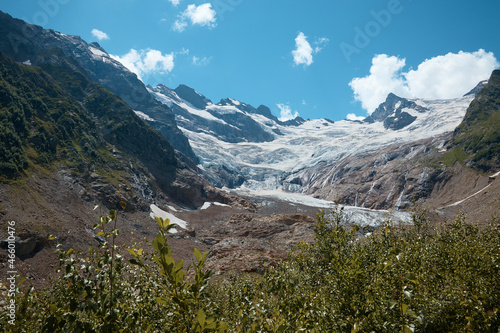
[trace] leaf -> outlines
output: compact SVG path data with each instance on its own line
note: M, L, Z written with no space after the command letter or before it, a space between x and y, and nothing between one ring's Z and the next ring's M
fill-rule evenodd
M413 333L414 331L414 329L406 325L404 327L404 333Z
M144 267L144 264L143 264L136 259L131 259L128 261L132 264L142 267Z
M224 331L228 330L228 327L226 323L222 322L219 325L219 332L224 332Z
M418 281L416 275L413 273L406 273L405 276L406 279L416 284L418 283Z
M204 327L207 329L216 329L217 326L215 322L213 321L211 322Z
M167 305L168 305L168 301L167 298L163 297L156 297L156 302L160 304Z
M199 309L197 313L197 320L201 327L203 328L205 327L206 315L203 309Z
M111 219L112 220L116 219L117 213L117 211L115 210L110 210L109 213L109 215Z
M401 308L403 316L404 315L405 315L407 311L408 307L408 304L402 304Z
M195 256L198 261L201 261L202 255L200 251L196 248L194 248L194 252L193 252Z
M125 211L127 204L125 202L121 201L120 202L119 204L123 211Z

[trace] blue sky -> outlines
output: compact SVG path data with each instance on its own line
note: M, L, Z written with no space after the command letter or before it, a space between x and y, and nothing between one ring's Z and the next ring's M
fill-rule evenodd
M154 85L161 83L173 88L182 83L189 85L215 102L230 97L257 106L264 103L275 115L286 117L298 114L304 118L329 118L335 120L369 114L391 92L407 97L447 98L461 96L482 79L487 79L492 70L499 67L500 45L499 0L460 1L400 0L313 0L84 0L22 0L1 2L0 9L18 18L68 34L79 35L88 42L97 41L104 49L138 73L145 83Z

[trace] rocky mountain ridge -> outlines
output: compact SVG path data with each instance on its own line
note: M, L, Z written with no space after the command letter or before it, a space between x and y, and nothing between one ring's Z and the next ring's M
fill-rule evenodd
M67 56L73 59L80 66L72 68L88 76L90 80L99 84L113 93L119 96L134 110L145 110L161 119L154 123L154 127L171 143L173 147L191 159L196 160L188 141L177 126L172 112L168 107L152 98L142 81L119 62L112 58L99 44L94 42L89 44L79 37L60 33L50 29L44 29L39 26L29 24L21 20L15 19L6 13L0 12L0 51L19 63L28 62L33 65L39 65L48 58L39 56L59 49Z
M199 167L210 181L220 187L239 188L257 190L276 189L307 194L323 199L336 200L349 205L379 209L404 209L409 207L419 198L429 197L437 180L445 177L436 160L447 150L446 146L451 139L451 133L461 122L471 101L476 97L472 94L450 100L422 99L408 99L389 94L385 102L380 105L372 115L361 122L344 120L336 122L325 119L306 120L300 119L295 123L283 123L263 112L255 112L256 109L242 102L229 99L224 100L215 105L207 98L190 88L192 95L205 101L199 104L185 100L165 86L147 87L153 96L173 109L180 128L184 131L200 161ZM258 133L267 132L268 140L259 140L254 137L242 135L241 125L253 130L256 123L260 126ZM224 118L228 113L246 121L239 124L230 123ZM481 82L474 91L480 91ZM228 137L227 133L233 133L233 137ZM181 87L185 92L189 88Z

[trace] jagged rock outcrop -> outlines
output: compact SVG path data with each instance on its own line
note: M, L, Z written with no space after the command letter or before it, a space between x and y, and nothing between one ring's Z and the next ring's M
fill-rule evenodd
M399 130L413 123L418 117L409 113L411 111L421 113L428 112L429 110L407 99L399 97L392 93L390 93L385 102L380 105L370 116L364 119L364 122L370 123L377 122L383 122L385 129Z

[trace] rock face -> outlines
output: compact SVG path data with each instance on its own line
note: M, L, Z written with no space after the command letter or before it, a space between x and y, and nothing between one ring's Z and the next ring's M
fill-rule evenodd
M390 93L384 103L383 103L368 117L364 121L368 123L383 122L385 129L399 130L411 124L417 119L417 115L412 115L408 112L414 112L421 113L428 112L429 110L413 102Z
M406 144L396 144L378 151L344 158L336 164L320 163L313 167L302 171L285 179L285 186L293 188L300 184L307 189L309 195L339 202L351 206L375 209L393 209L397 210L409 208L416 202L421 199L425 200L430 196L436 183L445 178L438 162L430 162L438 159L443 153L439 151L452 135L448 133L443 136L416 141Z
M262 272L268 267L274 265L281 260L285 260L292 247L302 241L311 242L314 238L314 219L307 215L297 214L293 215L285 214L263 217L248 213L232 215L227 221L219 221L211 228L198 235L204 243L211 246L206 266L219 272L234 270L249 272Z
M175 113L178 124L184 129L198 133L212 133L220 140L231 143L248 142L265 142L272 141L274 137L272 132L268 131L251 117L247 116L248 113L253 114L259 114L259 111L251 106L231 99L222 99L219 103L214 104L207 98L189 87L182 85L173 90L163 85L159 85L156 87L148 87L151 94L161 101L168 105ZM151 117L156 121L155 114L147 114ZM266 112L266 109L261 108L261 112Z

